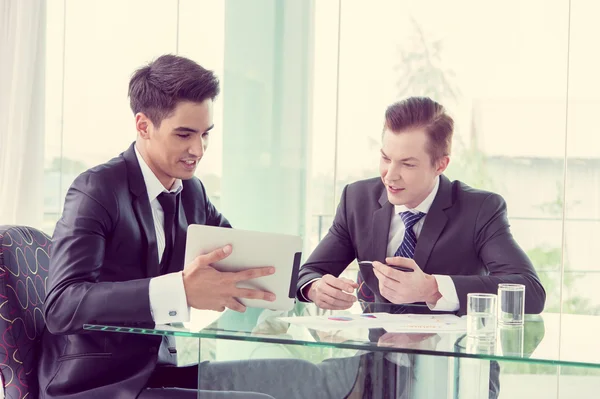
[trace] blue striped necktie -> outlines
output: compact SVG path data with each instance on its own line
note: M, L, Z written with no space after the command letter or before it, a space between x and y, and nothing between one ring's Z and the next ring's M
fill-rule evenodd
M404 224L405 228L405 232L403 240L393 256L398 257L413 258L417 241L416 235L413 229L414 225L420 221L426 214L422 212L415 213L408 211L399 214Z
M414 225L425 216L425 213L420 212L414 213L408 211L399 213L400 216L403 221L405 228L405 232L403 240L401 244L393 256L399 256L409 258L413 258L417 239L413 229ZM358 300L361 302L374 302L374 294L366 285L361 272L359 270L357 277L357 282L359 286L357 293Z

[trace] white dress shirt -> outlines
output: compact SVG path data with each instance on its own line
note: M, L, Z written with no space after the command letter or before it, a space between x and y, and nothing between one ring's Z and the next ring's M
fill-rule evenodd
M150 305L153 319L156 324L162 324L178 322L187 322L190 318L190 307L188 306L183 283L182 272L175 272L155 277L150 280L149 289ZM158 253L158 260L160 264L165 248L164 213L157 196L163 192L178 193L182 191L183 187L181 179L176 179L174 184L171 190L166 190L135 147L135 151L142 173L150 202L157 241Z
M395 211L391 217L386 256L393 257L403 240L405 232L405 226L399 213L407 211L415 213L422 212L427 214L434 200L439 188L439 178L438 178L433 189L426 199L414 209L410 209L403 205L395 205ZM427 304L430 310L439 311L455 311L459 309L459 302L455 286L450 276L444 275L433 275L437 282L438 286L438 290L442 296L435 304ZM418 221L413 227L417 240L424 224L426 216ZM313 279L307 283L301 288L300 293L307 302L309 299L305 297L303 292L307 285L320 279Z

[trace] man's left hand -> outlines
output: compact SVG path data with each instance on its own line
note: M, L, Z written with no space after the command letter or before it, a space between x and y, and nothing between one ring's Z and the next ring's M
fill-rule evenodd
M377 261L373 263L374 272L379 281L379 288L381 295L394 304L404 304L418 302L425 302L434 306L441 297L441 295L438 290L437 282L434 276L424 273L413 259L400 257L386 258L387 266ZM397 270L389 266L400 266L412 269L414 272L405 272Z

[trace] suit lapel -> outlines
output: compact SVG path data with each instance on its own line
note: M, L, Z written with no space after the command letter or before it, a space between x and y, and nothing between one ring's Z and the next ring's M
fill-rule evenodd
M425 270L432 251L448 220L445 210L452 205L451 184L449 180L441 174L438 192L425 218L425 221L416 245L414 259L421 269Z
M381 207L373 213L372 224L371 228L372 246L371 259L364 259L367 260L376 260L384 263L387 253L388 238L393 205L387 201L387 194L384 190L379 200Z
M151 207L142 173L135 153L134 143L123 154L127 167L129 187L133 197L133 208L145 243L146 251L144 260L146 272L149 277L154 277L160 275L160 266L158 260L158 251L156 234Z
M158 259L158 249L155 229L152 212L149 201L147 197L140 196L135 198L133 204L134 211L142 232L142 236L146 238L146 256L145 260L147 273L149 277L154 277L160 275L160 267Z
M394 208L387 198L387 194L384 187L381 195L379 199L380 208L373 213L370 233L372 241L371 246L371 252L368 259L363 259L365 260L385 262L387 252L388 240L391 216ZM360 266L362 275L367 286L376 294L375 301L378 302L390 303L387 299L379 295L379 284L378 280L373 272L372 268L366 268Z

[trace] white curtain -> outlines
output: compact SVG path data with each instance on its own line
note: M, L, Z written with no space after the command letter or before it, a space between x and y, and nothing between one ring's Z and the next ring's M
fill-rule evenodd
M41 229L43 216L44 124L45 14L45 2L41 0L0 0L0 225L9 224L27 225Z

